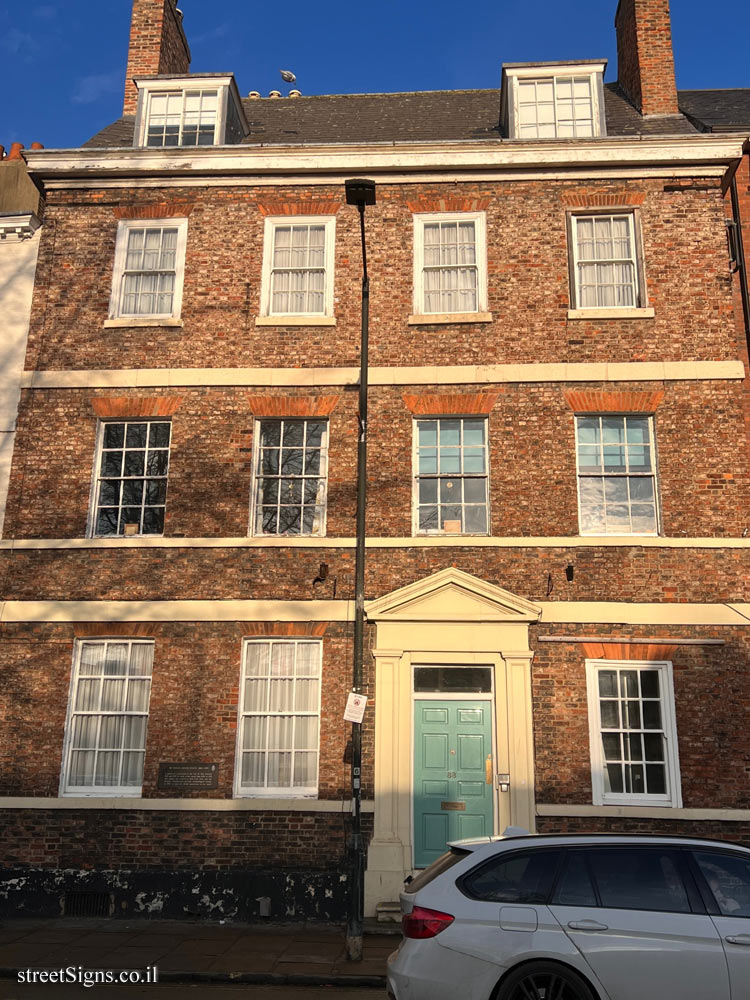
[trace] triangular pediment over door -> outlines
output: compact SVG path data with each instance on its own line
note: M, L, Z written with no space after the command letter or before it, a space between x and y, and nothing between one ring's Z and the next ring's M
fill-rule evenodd
M504 589L465 572L451 567L366 603L366 614L370 621L456 622L529 623L538 621L542 610L532 603Z

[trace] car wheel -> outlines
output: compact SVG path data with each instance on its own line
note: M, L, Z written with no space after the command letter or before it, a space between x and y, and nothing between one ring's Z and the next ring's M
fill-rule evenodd
M552 962L536 962L524 966L510 973L500 986L495 995L495 1000L598 1000L588 985L578 974L571 970Z

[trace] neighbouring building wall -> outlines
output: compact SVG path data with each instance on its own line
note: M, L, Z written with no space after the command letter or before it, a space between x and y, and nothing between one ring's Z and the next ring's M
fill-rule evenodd
M0 536L2 535L20 395L20 380L24 365L36 266L40 242L40 224L37 214L40 201L38 191L27 175L25 163L18 157L0 162L0 311L2 315L2 337L0 341Z

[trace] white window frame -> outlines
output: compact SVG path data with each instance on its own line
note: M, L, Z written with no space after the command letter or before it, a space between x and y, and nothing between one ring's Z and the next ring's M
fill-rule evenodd
M321 733L321 703L323 680L323 640L304 637L294 638L267 636L263 637L243 639L238 700L237 733L235 763L234 796L240 798L317 798L319 789ZM243 720L246 715L271 716L316 716L318 720L318 738L315 750L317 757L316 781L314 785L282 788L278 787L250 787L242 785ZM304 712L246 712L244 704L247 656L248 650L252 645L305 645L316 646L318 650L318 691L316 711ZM292 760L291 775L294 773ZM268 754L268 748L264 752Z
M661 530L661 519L658 462L653 415L638 413L598 413L580 413L574 415L574 440L576 463L576 477L579 535L586 537L658 537ZM635 417L647 419L649 428L649 443L651 458L651 473L631 473L627 471L621 474L601 472L597 473L581 472L579 449L579 419L609 417ZM581 480L598 478L603 480L609 477L629 479L634 478L652 478L653 484L656 528L649 532L635 532L583 530L583 525L581 494Z
M142 786L126 785L110 786L100 785L86 786L69 784L69 761L72 745L75 712L74 705L78 686L80 662L83 649L86 644L126 644L131 648L136 645L149 645L152 649L152 670L150 676L149 696L145 713L110 712L102 711L95 713L100 717L107 715L127 716L131 714L145 717L144 763L148 745L148 727L150 712L150 699L153 686L153 670L155 647L155 641L151 639L132 638L128 636L107 636L78 639L74 643L73 659L64 734L59 793L60 797L129 797L136 798L142 796Z
M682 803L673 678L673 666L671 661L619 660L586 659L586 667L592 787L592 801L595 806L615 805L620 806L653 806L669 808L682 808ZM603 670L636 670L640 669L658 670L659 677L665 771L667 788L665 794L623 793L605 792L604 779L604 756L598 682L599 673ZM653 733L658 730L633 730Z
M181 316L188 223L187 218L164 218L162 219L145 219L123 220L119 222L116 237L114 265L109 311L109 319L123 321L132 320L135 325L144 320L168 320L177 319ZM127 313L122 310L123 290L126 268L129 233L136 229L166 229L177 229L177 243L175 253L175 278L171 312L165 313Z
M421 415L413 417L412 432L412 535L426 537L432 536L451 537L487 537L491 532L490 475L489 430L489 417L485 414L453 414ZM484 422L485 430L485 443L484 447L485 465L485 474L458 473L453 477L448 474L427 474L419 472L418 433L418 425L420 421L435 421L439 422L446 420L480 420ZM419 529L419 484L421 478L437 480L438 486L442 478L456 478L463 480L467 478L485 479L486 485L486 496L487 530L483 532L471 532L463 531L454 533L439 529L433 530ZM465 503L459 506L465 507Z
M534 142L557 141L558 122L557 109L557 85L560 80L589 78L592 104L592 137L579 137L579 140L606 136L606 123L604 111L603 78L606 61L575 64L555 64L516 65L510 64L503 67L504 86L503 103L503 123L510 138L522 141ZM519 130L519 82L539 82L553 80L555 99L555 125L556 137L533 138L521 136ZM569 141L577 137L563 136L562 141Z
M328 417L259 417L254 420L253 439L252 481L251 486L249 535L255 537L280 538L325 537L327 529L327 510L330 431L330 421ZM259 504L258 492L260 480L264 477L260 468L261 452L261 424L266 423L279 423L283 425L286 422L305 423L312 422L325 424L325 431L321 447L320 473L315 478L323 483L322 516L319 532L306 533L301 530L296 534L269 533L256 530L256 517ZM290 477L304 480L304 475Z
M109 477L101 475L102 452L104 448L105 427L110 424L124 424L127 436L127 423L143 423L147 425L154 423L165 423L170 425L170 442L168 448L159 450L167 450L167 471L164 476L148 475L144 467L144 476L131 477L145 481L151 479L163 479L168 489L169 478L172 455L172 437L173 427L172 420L168 417L113 417L99 419L97 426L97 436L89 504L89 515L87 529L87 538L120 539L125 537L156 538L163 537L165 533L147 533L139 532L134 535L108 534L96 534L98 516L100 481L110 478L123 480L127 477ZM120 502L118 510L126 506ZM165 518L167 501L164 500ZM145 450L149 451L147 443ZM160 503L152 506L162 506ZM123 444L123 450L127 450Z
M261 316L297 319L301 317L334 317L335 230L336 216L312 216L290 215L286 216L266 217L264 227L263 260L261 282ZM272 311L272 270L276 227L303 226L325 226L324 255L324 307L322 312L308 312L276 313Z
M413 314L418 317L461 316L487 312L487 258L486 213L481 211L458 213L418 213L413 215L414 239L413 284ZM477 305L475 310L450 313L439 312L433 313L425 312L424 251L424 230L426 225L432 223L452 223L473 222L475 227L475 244L477 280Z
M184 98L187 93L217 91L217 109L213 145L225 144L229 101L233 101L243 132L246 131L246 121L237 89L232 76L220 74L215 76L204 76L198 75L175 79L146 79L136 78L135 82L138 89L138 103L134 136L134 146L148 148L156 153L160 150L170 150L183 149L192 150L211 147L207 146L146 146L151 100L152 96L165 94L182 96L184 114Z
M646 307L645 284L643 272L643 258L641 248L641 235L638 214L632 209L616 210L609 210L573 212L569 214L570 265L571 271L570 279L571 309L584 311L617 310L628 311ZM579 279L580 267L581 263L617 263L613 261L581 261L579 256L578 241L578 222L596 218L628 218L632 255L628 262L633 264L633 283L634 301L632 305L613 306L597 305L584 305L582 301L580 280Z

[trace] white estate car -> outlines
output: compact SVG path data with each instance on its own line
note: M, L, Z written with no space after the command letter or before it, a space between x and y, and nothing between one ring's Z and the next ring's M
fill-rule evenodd
M403 940L388 961L387 985L389 1000L750 1000L750 849L721 842L688 838L600 835L532 836L528 835L459 842L409 883L401 896Z

